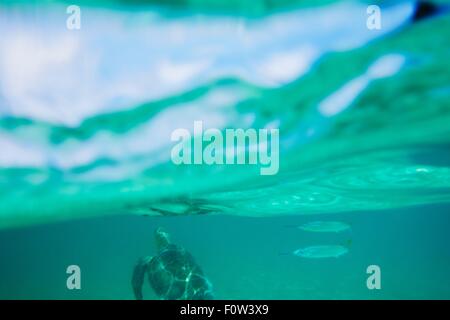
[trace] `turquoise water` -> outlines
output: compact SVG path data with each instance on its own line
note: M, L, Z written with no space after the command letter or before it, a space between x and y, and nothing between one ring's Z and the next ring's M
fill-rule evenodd
M172 235L174 242L182 245L193 254L214 286L216 298L229 299L450 299L450 281L448 274L450 263L450 253L448 249L449 205L436 205L397 210L333 214L326 217L343 221L352 224L352 232L345 234L313 234L287 228L286 225L299 224L312 220L305 216L296 217L254 218L224 216L146 217L122 216L70 222L16 230L5 231L0 234L1 282L0 298L5 299L132 299L131 276L134 265L139 257L154 254L153 229L163 225ZM279 253L307 246L346 243L348 239L352 239L349 253L339 258L316 260L290 256L280 256ZM82 275L81 290L67 290L65 268L73 263L80 266ZM366 286L366 267L373 264L381 266L381 290L368 290ZM157 299L146 282L144 286L144 299Z
M382 29L370 31L366 25L366 1L252 1L185 1L173 4L155 1L81 1L81 29L67 29L66 1L21 1L0 3L0 287L0 298L7 299L132 299L131 274L138 257L157 255L153 237L153 229L163 225L176 243L190 250L213 284L217 298L228 299L449 299L450 281L445 273L450 267L449 235L450 219L450 18L447 1L439 1L440 14L413 23L417 5L414 1L377 1L382 10ZM279 173L271 176L260 176L260 165L175 165L171 160L171 132L182 127L191 131L195 120L223 132L229 128L279 129ZM351 227L340 232L312 232L294 227L317 221L339 221ZM66 267L73 264L81 266L82 290L66 289ZM382 290L368 290L366 268L371 265L380 265ZM311 247L330 245L326 258L311 257ZM146 283L144 298L158 299ZM297 248L309 252L307 257L292 255Z

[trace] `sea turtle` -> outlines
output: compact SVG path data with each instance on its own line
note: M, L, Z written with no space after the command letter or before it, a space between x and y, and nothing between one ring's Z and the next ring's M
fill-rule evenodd
M154 291L160 299L175 300L200 300L213 299L212 287L209 281L205 276L202 270L197 264L191 254L183 248L171 243L168 233L161 228L157 228L155 232L155 238L158 254L152 257L144 257L139 260L133 272L132 283L133 288L136 299L143 300L142 287L145 275L147 273L149 282Z

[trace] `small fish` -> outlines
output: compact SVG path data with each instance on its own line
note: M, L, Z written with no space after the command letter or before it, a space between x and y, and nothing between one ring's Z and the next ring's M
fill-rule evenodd
M302 225L298 227L299 229L310 232L332 232L336 233L345 231L350 229L350 225L347 224L342 222L336 221L313 221L315 222L310 222Z
M296 250L292 253L296 256L307 258L315 259L320 258L337 258L347 253L350 250L346 247L341 245L320 245L318 246L312 246L299 249Z

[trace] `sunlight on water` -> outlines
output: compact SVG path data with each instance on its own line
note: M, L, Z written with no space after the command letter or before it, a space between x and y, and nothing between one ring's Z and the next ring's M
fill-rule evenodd
M352 216L373 216L373 212L389 220L392 212L437 205L442 225L448 227L450 194L450 63L450 15L443 14L413 23L414 1L379 2L383 10L383 28L370 31L366 25L366 3L360 2L308 1L281 1L275 5L266 1L185 1L181 6L158 5L157 1L134 1L132 5L121 1L82 1L82 28L71 32L66 29L66 2L50 0L40 5L27 1L7 1L0 6L0 221L6 240L12 227L34 226L36 234L60 232L44 223L67 221L60 227L74 233L69 222L78 218L119 215L132 231L142 218L149 229L140 228L134 240L140 245L119 263L127 271L140 255L151 251L151 238L145 244L136 238L156 227L158 221L139 216L179 216L181 222L160 219L208 266L210 248L186 235L188 225L212 236L213 230L231 247L227 248L217 239L210 240L224 253L224 261L234 254L243 260L239 294L227 285L231 274L219 277L220 262L209 262L209 268L220 298L282 298L335 297L335 291L322 288L305 276L302 281L309 282L299 294L294 287L276 288L275 270L286 267L291 277L295 272L291 259L317 255L368 264L360 245L346 246L347 232L308 232L297 229L282 230L283 224L300 226L323 218L304 219L312 214L339 215L330 219L344 225L354 239L370 242L345 219L365 219ZM280 128L280 171L274 176L260 176L259 166L175 165L171 162L171 133L178 128L192 129L195 120L202 120L205 128ZM247 257L239 248L247 228L262 244L270 223L281 224L273 233L278 245L263 252L259 246ZM274 288L270 294L262 292L255 279L249 280L252 269L260 269ZM294 244L295 231L306 239L333 234L343 239L323 244L312 242ZM263 259L270 260L280 252L297 250L299 257L284 257L264 268ZM96 291L89 297L117 297L132 298L123 286L107 296ZM366 296L356 284L343 297ZM85 222L91 230L82 247L95 238L95 222ZM222 223L236 226L236 238L230 239L231 228L219 231ZM397 231L376 221L392 240ZM448 287L437 289L437 296L450 296ZM116 218L105 218L105 224L116 229ZM370 222L360 220L361 230L370 230ZM304 273L316 275L313 265L306 265ZM412 220L423 221L421 214L413 209ZM184 215L212 215L189 220ZM382 259L388 266L392 263L387 253ZM16 296L25 298L27 294L17 289ZM450 261L448 255L432 261ZM338 271L347 268L333 261ZM56 297L53 292L45 292L43 297ZM124 256L127 246L118 244ZM383 297L392 298L398 294L391 292ZM289 241L280 239L286 231ZM85 257L86 265L96 266ZM67 255L60 261L69 262Z
M415 171L425 164L414 162L413 155L431 143L447 143L449 111L445 106L448 67L443 58L448 53L447 16L401 28L412 14L411 5L406 2L386 8L386 27L373 33L362 24L359 28L344 22L358 16L363 5L342 3L324 7L278 13L255 20L230 16L160 16L156 10L102 11L88 6L85 15L97 18L87 20L78 34L56 27L59 22L57 7L40 6L31 22L32 8L27 6L19 11L7 6L1 11L10 19L2 26L10 31L0 46L4 63L1 129L2 157L2 224L6 226L73 216L145 211L149 214L159 214L150 209L165 203L192 205L197 201L211 201L210 206L221 212L255 215L376 209L448 201L449 174L446 168L429 166L428 172ZM281 173L271 179L263 179L248 169L203 166L178 168L169 164L170 132L177 128L188 127L199 117L210 127L263 127L276 120L281 130ZM302 25L320 24L331 24L312 37ZM365 190L374 188L386 193L381 200ZM410 197L404 192L420 192L425 190L424 197ZM386 38L366 43L396 29L400 30ZM324 21L313 21L315 13L324 16ZM201 179L215 173L217 180ZM430 74L437 67L441 76ZM47 81L35 81L45 74ZM403 190L395 190L395 184L401 184ZM229 198L238 195L238 204ZM354 184L359 190L349 194ZM298 60L307 65L295 67Z

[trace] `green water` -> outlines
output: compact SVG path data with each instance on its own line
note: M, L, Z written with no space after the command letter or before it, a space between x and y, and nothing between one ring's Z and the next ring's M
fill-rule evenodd
M293 224L301 224L311 220L305 216L294 217L256 218L225 216L201 216L148 218L129 216L102 218L1 232L0 239L1 276L2 282L0 293L1 299L133 299L131 276L135 262L142 256L153 255L156 251L153 241L153 229L161 225L171 232L174 242L181 244L193 254L211 281L217 299L450 299L448 233L448 218L449 206L435 205L407 209L335 214L326 217L332 219L339 219L353 225L350 233L329 235L305 233L285 226ZM345 244L348 239L353 239L349 253L338 258L312 260L291 256L279 256L279 253L311 245ZM66 289L66 267L73 264L80 265L82 276L81 291ZM373 264L381 266L381 290L368 290L366 286L366 268ZM146 282L143 289L145 299L157 299Z
M0 125L0 298L104 298L133 299L130 283L132 269L139 256L155 254L152 233L157 226L165 226L176 242L190 250L213 283L217 298L237 299L385 298L389 299L450 298L449 266L450 188L450 15L444 14L411 24L413 2L383 3L385 30L371 31L365 27L365 3L321 1L318 7L307 1L255 1L253 6L237 1L181 1L173 6L155 6L153 1L126 6L120 1L104 1L82 6L82 29L68 32L65 28L65 5L55 1L6 1L0 8L0 27L7 31L0 43L1 62ZM191 128L194 120L204 120L210 128L280 128L280 171L275 176L260 176L258 166L175 166L170 160L170 131L180 127ZM348 246L349 252L341 257L315 260L278 254L307 246L326 244ZM350 224L352 230L337 234L316 234L285 227L326 219ZM67 291L65 267L73 263L82 267L82 291ZM382 268L382 290L367 290L365 269L374 263ZM356 22L340 29L341 14ZM310 10L323 18L311 26ZM145 298L156 298L147 286Z

